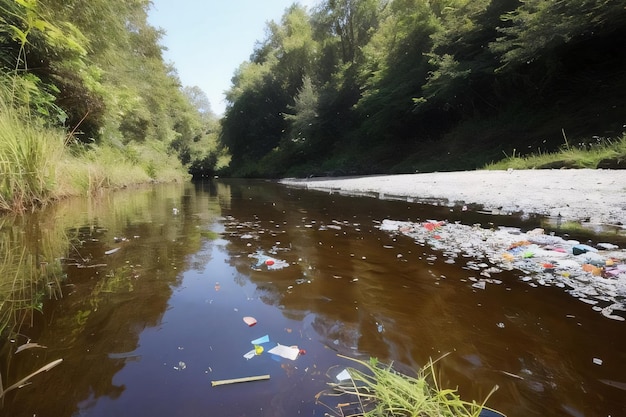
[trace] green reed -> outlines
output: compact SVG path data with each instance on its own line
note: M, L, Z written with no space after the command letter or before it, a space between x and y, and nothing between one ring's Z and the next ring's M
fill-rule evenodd
M93 194L104 188L119 188L148 183L182 181L190 178L182 164L172 155L168 155L167 144L150 141L140 144L129 144L125 146L115 146L111 144L101 144L97 146L72 147L67 144L68 136L61 130L45 126L41 120L30 115L27 109L12 106L8 89L0 78L0 212L21 212L72 196L83 196Z
M52 198L56 180L56 164L63 154L65 137L61 132L47 128L36 122L25 113L10 105L5 91L0 91L0 211L22 211L36 204L45 204Z
M483 409L489 409L485 406L486 400L498 389L496 385L482 403L470 402L462 400L456 390L443 388L440 384L434 366L436 362L431 360L412 377L401 373L393 369L391 365L385 366L381 364L374 358L367 362L339 355L339 356L357 363L360 369L350 367L346 369L351 377L347 380L337 383L329 383L330 390L321 392L317 397L318 402L324 405L332 411L334 415L342 417L350 416L381 417L478 417ZM345 397L349 398L348 402L343 402L332 408L319 399L323 397Z

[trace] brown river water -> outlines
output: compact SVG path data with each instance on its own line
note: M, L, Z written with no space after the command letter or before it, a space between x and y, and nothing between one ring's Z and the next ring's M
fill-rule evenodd
M193 184L157 185L151 188L108 193L96 198L68 201L25 217L0 219L0 237L4 258L2 291L2 338L0 342L0 373L3 390L52 361L63 359L60 364L31 378L31 383L3 394L0 416L23 417L169 416L323 416L331 411L315 399L333 378L332 370L354 365L338 354L360 359L375 357L408 375L425 363L448 353L437 365L439 380L444 387L456 388L463 399L481 401L496 385L500 388L489 398L488 405L509 416L626 416L626 322L609 319L560 288L528 285L514 270L497 273L498 284L479 289L472 286L473 271L463 262L449 263L434 250L407 237L382 231L377 226L385 219L419 221L434 219L533 229L541 224L541 219L492 216L440 207L294 189L268 182L216 180ZM268 353L276 345L297 346L295 360ZM270 379L217 386L211 382L267 374ZM253 339L269 336L261 354L243 357L254 348ZM612 241L609 236L572 236L581 240ZM326 396L323 401L333 409L339 400ZM612 242L624 247L626 238L615 235ZM251 316L258 322L250 327L242 319Z

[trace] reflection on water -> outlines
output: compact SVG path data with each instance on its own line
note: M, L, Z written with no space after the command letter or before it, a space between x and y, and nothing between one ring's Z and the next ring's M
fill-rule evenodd
M262 182L215 181L210 183L158 186L145 190L127 190L59 205L21 223L59 237L54 249L44 255L48 263L57 260L60 269L55 272L59 294L42 296L42 313L33 313L33 321L23 322L12 342L4 342L0 370L5 387L52 360L63 358L63 364L34 378L31 385L6 394L0 416L187 416L191 415L258 416L324 415L325 409L315 404L314 395L326 386L326 369L344 362L336 353L363 358L374 356L407 372L447 352L452 352L441 364L442 380L449 386L458 387L464 399L483 399L495 384L501 386L489 404L511 416L543 415L588 416L625 414L626 357L624 323L609 320L556 288L532 288L507 271L497 275L502 285L488 285L484 291L471 287L472 270L445 263L442 257L406 238L381 232L376 225L385 218L417 221L431 218L479 222L518 222L511 218L489 217L400 202L312 193ZM263 353L248 360L242 356L254 346L249 342L267 334L270 339L266 351L278 343L303 349L295 362ZM215 387L210 381L270 374L270 380ZM15 353L18 346L29 340L47 346ZM252 315L259 323L249 328L241 318ZM39 232L27 241L36 247L45 232Z

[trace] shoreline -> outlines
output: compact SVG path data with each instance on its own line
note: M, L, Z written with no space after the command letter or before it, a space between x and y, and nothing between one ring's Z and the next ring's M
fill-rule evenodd
M560 217L563 222L570 221L592 224L602 224L626 228L626 170L573 169L569 170L538 170L472 171L406 174L338 178L280 179L280 184L314 190L338 192L349 194L378 194L378 198L404 198L420 203L452 206L476 205L499 214L521 213L527 215L533 214L550 217Z
M476 272L468 283L476 291L483 291L489 286L504 283L498 276L505 270L512 271L532 287L556 287L585 303L608 319L626 322L626 250L614 244L601 242L592 247L575 240L544 233L542 228L526 231L513 227L483 228L440 219L415 222L381 219L379 229L393 235L405 235L419 245L432 247L445 263L466 263L465 268ZM494 214L531 214L554 217L561 216L561 221L580 222L584 225L603 224L626 229L626 171L594 170L509 170L505 171L479 171L393 175L341 178L283 179L279 183L290 186L350 195L368 195L379 198L405 199L410 202L451 206L478 205Z

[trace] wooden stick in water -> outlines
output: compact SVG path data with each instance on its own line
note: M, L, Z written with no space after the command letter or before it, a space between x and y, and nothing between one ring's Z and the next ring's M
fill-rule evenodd
M230 384L245 382L257 381L262 380L266 380L270 379L270 375L260 375L258 376L253 376L240 378L230 379L225 380L211 381L211 386L216 386Z

